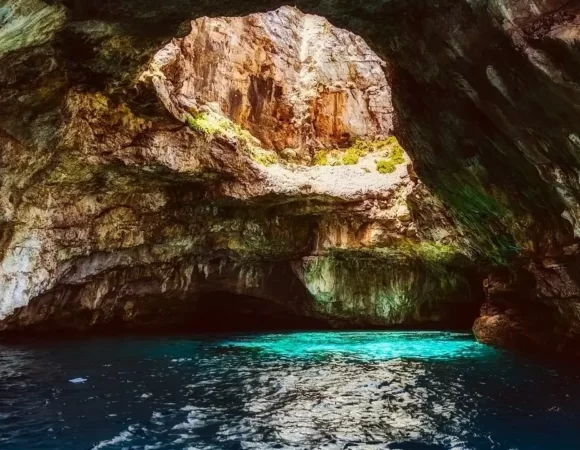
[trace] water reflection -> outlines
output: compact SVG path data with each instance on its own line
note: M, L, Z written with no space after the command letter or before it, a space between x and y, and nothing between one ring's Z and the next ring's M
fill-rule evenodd
M293 333L186 339L117 339L38 345L0 347L0 448L5 449L221 449L438 449L575 449L579 436L575 425L580 417L580 379L577 371L566 371L520 359L475 343L469 335L446 333Z

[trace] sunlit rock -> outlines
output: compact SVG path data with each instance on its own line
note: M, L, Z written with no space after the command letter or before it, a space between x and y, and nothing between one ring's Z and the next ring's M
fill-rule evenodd
M281 151L288 148L302 149L345 144L354 138L391 134L393 127L393 112L390 89L385 76L386 63L379 58L358 35L332 26L325 18L305 14L294 8L284 7L275 11L236 18L201 18L192 22L192 31L184 38L174 40L154 57L149 73L161 94L162 99L170 111L179 118L198 113L200 108L209 103L215 103L219 112L250 131L265 147Z
M347 315L338 310L350 300L338 283L350 277L368 278L368 286L352 295L361 305L372 297L395 302L375 308L373 318L414 317L417 284L407 284L412 274L436 273L441 285L429 284L428 294L464 288L450 272L468 281L476 297L483 280L505 271L515 276L508 284L530 287L488 297L475 333L485 342L508 346L491 325L498 322L520 330L546 329L546 339L526 339L527 348L575 351L579 331L574 269L579 256L580 181L577 2L558 0L446 0L435 2L335 2L296 1L294 6L329 19L307 16L291 8L248 16L281 6L284 2L190 1L57 2L7 1L0 14L4 39L0 68L0 269L2 328L107 326L112 323L158 325L194 311L202 291L219 289L272 302L289 297L288 307L305 315L323 311L328 322ZM305 278L302 271L309 261L320 261L324 278ZM409 267L410 275L387 283L386 268ZM410 304L403 316L384 312L393 310L404 301ZM433 313L421 311L422 320L442 312L436 306ZM364 63L339 58L363 55Z

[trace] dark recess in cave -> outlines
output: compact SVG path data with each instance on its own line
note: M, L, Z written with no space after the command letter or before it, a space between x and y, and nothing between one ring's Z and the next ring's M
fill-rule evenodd
M198 306L188 326L189 331L255 331L296 330L317 330L330 328L327 322L321 320L300 315L284 305L251 296L241 295L220 291L203 293L197 302Z

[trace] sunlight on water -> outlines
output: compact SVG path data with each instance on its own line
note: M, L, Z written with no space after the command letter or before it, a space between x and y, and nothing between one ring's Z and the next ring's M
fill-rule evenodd
M471 334L432 332L322 332L312 333L217 335L176 338L126 338L12 345L0 345L0 450L206 450L285 449L514 450L576 450L580 441L580 370L531 361L475 343Z
M401 358L436 359L463 358L481 358L496 355L497 351L475 341L471 334L463 333L439 332L342 332L338 333L303 333L271 334L258 337L254 336L225 342L224 346L247 348L270 352L288 357L301 357L331 355L355 356L361 359L371 359L375 360Z

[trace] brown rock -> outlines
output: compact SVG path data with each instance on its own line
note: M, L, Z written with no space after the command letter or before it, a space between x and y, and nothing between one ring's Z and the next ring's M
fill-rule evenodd
M192 32L184 38L175 40L157 54L150 70L158 89L166 92L168 109L180 118L189 111L197 111L203 104L216 103L220 113L247 129L262 142L262 146L280 151L286 148L296 148L347 145L351 138L390 134L393 124L390 90L384 72L385 64L359 36L333 26L324 18L305 14L294 8L284 7L267 13L234 18L201 18L192 22Z

